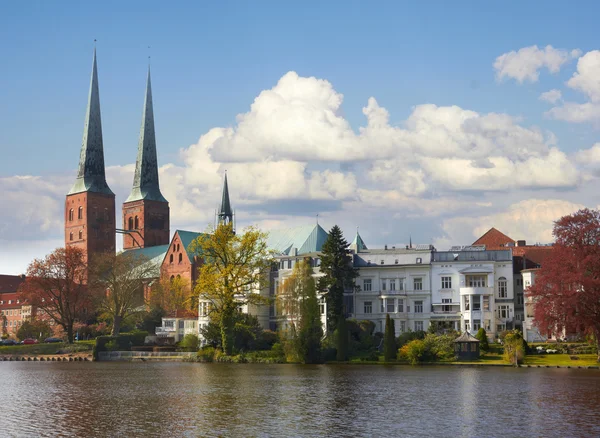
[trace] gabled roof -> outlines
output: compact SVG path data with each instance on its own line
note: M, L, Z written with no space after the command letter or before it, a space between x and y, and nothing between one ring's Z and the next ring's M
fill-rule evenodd
M181 241L182 245L185 249L189 259L191 263L192 262L195 254L191 252L188 248L192 241L196 239L205 233L187 231L183 230L176 230L175 232L179 237Z
M267 241L268 247L281 255L294 255L292 250L296 247L298 255L312 253L320 251L329 234L318 224L313 225L303 226L269 231Z
M456 343L464 342L475 343L479 343L480 341L469 333L470 332L465 332L453 341Z
M84 192L95 192L110 195L114 195L106 183L103 147L103 142L99 94L96 55L96 50L94 49L92 74L82 142L77 179L68 194L74 194Z
M130 202L140 200L147 200L163 202L167 202L160 190L159 182L157 156L152 97L151 85L150 68L148 68L147 83L142 122L141 126L133 185L131 193L125 202Z
M146 263L153 265L153 268L148 278L160 278L160 268L163 261L168 250L170 245L160 245L151 247L134 249L127 250L127 252L138 256L148 260Z
M478 239L472 245L485 245L485 248L489 250L497 249L501 249L508 246L509 242L514 245L515 241L511 238L498 230L496 228L492 227Z
M17 292L18 288L25 280L25 276L15 275L0 275L0 293L12 293Z

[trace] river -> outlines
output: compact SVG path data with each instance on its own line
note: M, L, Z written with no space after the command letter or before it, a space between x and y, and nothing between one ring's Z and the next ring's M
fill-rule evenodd
M322 366L168 363L87 363L1 362L0 367L0 435L5 436L181 436L282 437L286 436L485 437L583 437L600 436L600 372L591 370L438 367L380 366Z

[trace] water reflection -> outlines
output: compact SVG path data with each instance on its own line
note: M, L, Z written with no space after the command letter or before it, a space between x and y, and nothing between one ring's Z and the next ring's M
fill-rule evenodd
M0 376L3 386L0 396L2 436L347 436L456 436L464 437L527 436L600 436L600 372L583 370L428 367L249 365L165 363L65 363L5 362L0 365Z

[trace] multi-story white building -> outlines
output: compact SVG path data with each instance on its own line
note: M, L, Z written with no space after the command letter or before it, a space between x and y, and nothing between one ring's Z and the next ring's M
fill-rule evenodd
M486 331L492 340L502 331L513 328L514 320L514 297L512 255L511 250L486 250L482 247L474 246L470 247L455 247L450 251L437 251L433 253L432 272L433 321L441 321L449 327L475 334L482 326ZM460 327L457 326L460 320Z
M385 321L388 314L394 320L396 336L407 331L428 330L431 312L430 268L432 247L428 245L404 248L386 247L382 249L368 249L358 234L350 247L354 252L354 267L358 268L357 289L349 294L353 298L348 308L350 316L359 320L369 320L374 322L376 326L375 331L385 331Z

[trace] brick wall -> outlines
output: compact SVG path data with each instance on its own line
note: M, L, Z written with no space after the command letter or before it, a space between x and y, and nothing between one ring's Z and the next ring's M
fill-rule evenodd
M124 234L123 241L124 249L141 248L168 244L170 235L169 204L164 202L141 200L123 204L122 223L123 229L128 230L132 229L138 231L130 234Z

